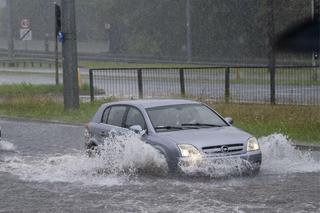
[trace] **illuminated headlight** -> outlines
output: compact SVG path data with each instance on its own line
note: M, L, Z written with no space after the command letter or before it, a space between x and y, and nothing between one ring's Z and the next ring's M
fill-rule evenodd
M179 144L178 146L180 150L182 157L190 158L190 160L195 161L201 160L202 157L200 152L193 146L188 144Z
M247 142L247 151L255 151L260 149L259 146L257 139L254 137L252 137L248 139Z

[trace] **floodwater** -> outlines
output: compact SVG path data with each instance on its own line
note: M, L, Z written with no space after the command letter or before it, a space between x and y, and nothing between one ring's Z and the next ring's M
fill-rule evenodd
M280 134L275 134L258 139L264 156L260 174L252 177L242 176L241 172L235 176L229 161L227 166L208 164L203 170L203 175L169 176L164 159L150 146L144 143L134 136L121 136L105 142L113 145L102 151L101 157L89 158L85 155L83 147L83 127L70 125L9 120L1 119L0 124L3 134L3 139L0 143L0 212L320 212L320 153L310 151L297 151L286 137Z

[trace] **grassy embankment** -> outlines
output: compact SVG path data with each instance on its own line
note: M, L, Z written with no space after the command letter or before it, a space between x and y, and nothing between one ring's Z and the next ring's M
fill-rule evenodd
M316 106L295 106L277 105L239 104L224 104L214 103L211 105L224 116L230 116L234 118L235 126L245 129L258 137L271 134L276 132L285 134L292 139L303 142L310 142L320 144L320 107ZM63 108L62 97L63 86L43 85L18 84L14 85L0 85L0 116L9 116L48 120L55 120L76 123L84 123L89 121L101 103L112 100L112 99L91 103L81 103L80 110L65 112ZM88 92L88 87L81 88L82 93Z
M36 119L61 121L75 123L83 123L89 120L89 118L93 115L100 103L97 102L93 103L81 103L80 110L65 112L63 105L63 86L47 85L34 85L22 83L23 84L4 85L0 85L0 116L7 116L29 118ZM87 85L85 85L80 89L80 93L89 93L89 89Z
M301 106L279 105L273 105L265 104L267 105L253 104L213 104L213 107L224 116L229 116L233 117L235 126L240 127L259 137L268 135L274 133L281 133L296 141L306 143L315 143L320 144L320 106Z

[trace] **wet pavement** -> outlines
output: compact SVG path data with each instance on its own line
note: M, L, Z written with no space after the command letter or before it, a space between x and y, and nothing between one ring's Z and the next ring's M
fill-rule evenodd
M83 147L83 127L79 126L0 119L4 139L0 143L0 212L320 212L320 153L308 151L301 152L295 149L283 135L276 134L258 139L264 156L260 174L252 177L244 176L231 176L224 169L225 175L216 176L212 169L205 170L203 176L167 176L163 166L164 161L155 151L138 140L118 139L122 142L130 143L132 145L114 150L117 154L107 151L107 158L89 158L85 155Z

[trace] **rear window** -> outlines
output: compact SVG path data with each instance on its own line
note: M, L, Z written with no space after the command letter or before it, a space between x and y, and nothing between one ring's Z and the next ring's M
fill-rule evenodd
M108 124L121 127L123 122L123 118L125 114L127 107L125 106L115 106L111 107L108 117L107 122L107 124Z

